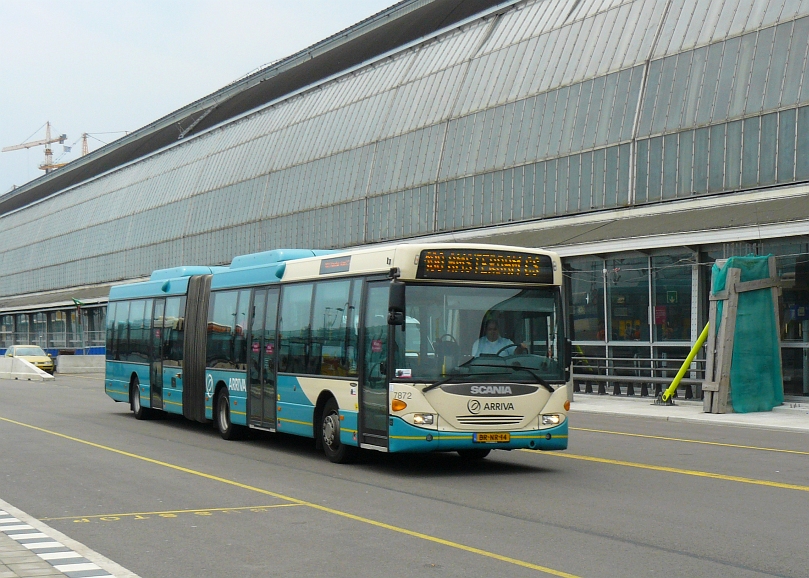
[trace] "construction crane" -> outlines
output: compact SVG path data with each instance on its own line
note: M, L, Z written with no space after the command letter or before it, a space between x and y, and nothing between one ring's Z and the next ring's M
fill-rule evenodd
M46 135L45 139L27 142L17 145L10 146L3 148L1 152L6 152L23 149L27 149L38 146L45 145L45 158L43 163L38 167L48 173L52 170L63 166L67 163L53 163L53 152L49 144L56 143L63 144L67 138L66 133L52 138L51 135L51 126L49 122L46 122Z
M110 132L88 133L82 133L81 137L69 147L65 147L66 152L70 152L70 148L76 144L80 139L82 143L81 156L86 156L89 152L89 147L88 138L93 138L104 145L109 144L99 138L95 135L120 134L128 135L128 131L108 131Z

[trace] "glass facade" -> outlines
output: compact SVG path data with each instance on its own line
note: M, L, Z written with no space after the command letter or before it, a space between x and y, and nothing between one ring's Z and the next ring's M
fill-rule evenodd
M75 309L13 314L0 314L0 351L14 344L35 344L56 354L60 350L81 350L82 346L89 352L94 348L103 348L105 344L105 330L106 306L96 306L82 309L81 316L83 327L79 326L78 316Z
M630 382L620 381L620 376L673 378L707 321L711 269L715 261L737 255L758 254L775 256L781 290L779 309L785 394L809 396L809 237L797 237L787 240L729 243L704 246L698 254L683 248L656 251L645 257L635 253L619 254L606 259L598 257L577 257L564 260L568 291L571 337L574 343L574 373L579 376L577 385L592 388L599 380L586 380L587 375L615 375L622 392L632 391ZM703 377L704 355L700 354L690 376L699 379ZM651 379L646 386L660 386Z

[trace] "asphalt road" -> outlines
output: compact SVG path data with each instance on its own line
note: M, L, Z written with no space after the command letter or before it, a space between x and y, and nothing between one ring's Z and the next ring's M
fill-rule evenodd
M569 451L561 453L494 452L482 463L466 464L454 454L411 456L370 454L354 465L334 465L314 449L312 440L264 433L242 442L224 442L211 427L172 417L142 422L134 419L125 404L116 404L104 394L101 376L59 376L51 383L0 380L0 498L143 577L276 576L406 577L579 576L584 577L805 576L809 574L809 434L572 413Z

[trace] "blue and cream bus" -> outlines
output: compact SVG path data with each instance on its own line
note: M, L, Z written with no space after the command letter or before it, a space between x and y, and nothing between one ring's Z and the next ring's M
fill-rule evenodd
M214 422L224 439L241 438L250 428L311 437L333 462L349 462L361 448L386 452L455 451L469 460L483 458L493 449L564 450L567 446L569 341L565 337L561 290L562 274L559 256L546 251L500 246L447 244L403 244L342 252L299 250L277 250L237 257L228 267L184 267L155 271L148 281L114 286L109 296L105 390L114 400L129 403L136 418L143 419L158 412L175 413L200 422Z

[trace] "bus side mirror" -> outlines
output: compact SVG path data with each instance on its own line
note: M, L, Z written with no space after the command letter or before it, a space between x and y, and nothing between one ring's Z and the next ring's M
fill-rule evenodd
M392 280L390 288L388 314L388 324L393 325L405 325L405 284L396 280Z

